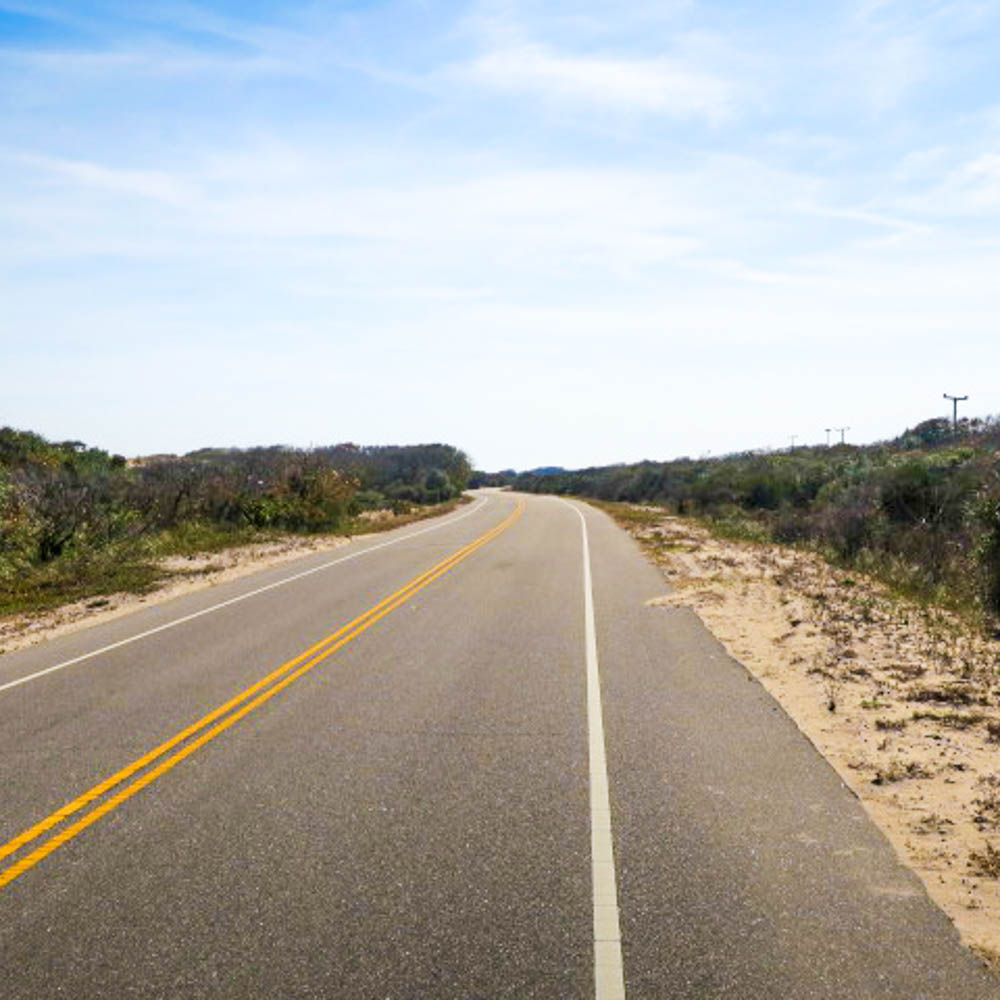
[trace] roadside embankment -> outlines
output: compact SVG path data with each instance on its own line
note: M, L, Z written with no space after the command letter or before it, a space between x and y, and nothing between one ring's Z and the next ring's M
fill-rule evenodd
M930 894L956 924L964 940L996 968L1000 968L1000 644L954 614L900 599L864 575L833 568L819 556L787 547L718 539L695 521L669 516L662 509L623 504L600 504L635 537L663 572L671 591L654 603L691 608L737 660L758 678L855 793L894 846L900 859L919 875Z
M353 534L320 534L270 533L260 541L203 552L170 555L155 561L154 583L136 591L123 590L94 595L47 610L8 614L0 617L0 655L131 613L141 607L160 603L191 592L220 584L309 555L339 548L361 535L389 530L432 517L444 516L469 499L464 496L453 501L400 514L384 511L367 512L355 521Z

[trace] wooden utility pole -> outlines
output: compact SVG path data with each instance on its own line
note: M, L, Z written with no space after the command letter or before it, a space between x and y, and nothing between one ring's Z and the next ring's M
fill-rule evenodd
M952 396L944 392L943 397L952 401L953 403L953 431L957 433L957 406L959 401L965 401L969 399L968 395L960 396Z

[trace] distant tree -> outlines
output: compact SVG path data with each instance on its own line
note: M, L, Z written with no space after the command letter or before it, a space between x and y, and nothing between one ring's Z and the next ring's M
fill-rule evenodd
M439 502L449 499L455 492L448 476L443 470L434 468L428 472L425 481L425 497L432 502Z
M921 422L913 428L905 431L899 440L902 445L910 448L933 447L950 441L953 435L952 421L942 417L936 417Z

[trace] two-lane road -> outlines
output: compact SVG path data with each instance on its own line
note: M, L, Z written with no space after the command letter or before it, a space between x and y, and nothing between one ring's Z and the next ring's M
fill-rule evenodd
M0 998L72 997L591 998L970 998L997 997L998 990L827 766L770 699L688 613L645 605L664 585L628 539L596 510L556 499L487 492L455 515L267 571L0 659Z

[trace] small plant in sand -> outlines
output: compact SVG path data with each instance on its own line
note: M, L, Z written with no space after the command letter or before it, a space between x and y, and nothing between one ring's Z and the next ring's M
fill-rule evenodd
M983 787L983 791L972 803L974 810L973 820L978 827L997 828L1000 824L1000 780L1000 776L994 774L980 778L978 784Z
M970 685L959 682L947 682L936 686L911 688L905 695L907 701L922 702L936 702L957 705L988 705L988 699L981 691Z
M1000 878L1000 850L994 847L992 843L985 841L983 852L975 851L970 851L968 863L970 868L975 874L994 879Z
M829 675L824 683L824 697L826 706L829 712L836 713L842 683L836 678Z
M922 835L932 835L947 836L955 825L953 821L936 813L930 813L925 815L911 825L911 829L916 833Z
M859 602L857 606L859 615L862 621L866 623L871 623L875 621L875 617L874 610L876 606L874 599L867 597Z
M929 721L953 729L966 729L974 727L984 721L985 717L982 713L975 712L967 713L953 712L915 711L912 716L914 721Z
M907 720L903 718L893 719L883 717L875 720L875 726L878 731L900 731L906 728Z
M905 762L893 760L884 767L879 769L871 783L875 785L882 785L910 779L921 779L933 777L931 773L920 761L909 761Z
M898 681L904 682L914 680L924 675L927 669L925 666L919 664L905 663L900 663L889 668L889 673L892 678Z

